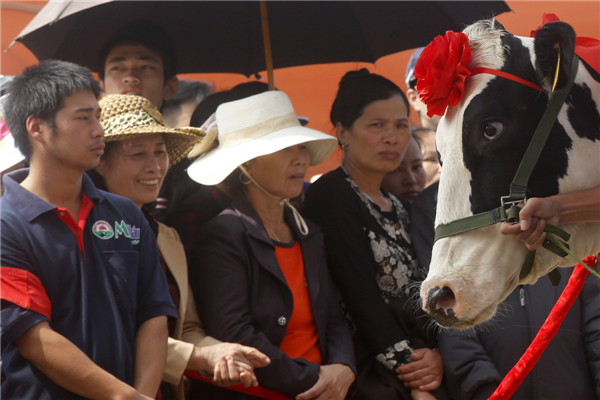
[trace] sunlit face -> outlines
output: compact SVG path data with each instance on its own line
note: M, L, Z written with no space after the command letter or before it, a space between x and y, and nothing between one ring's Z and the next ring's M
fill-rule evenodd
M421 135L421 153L423 161L423 165L426 175L426 179L425 188L434 183L440 179L441 167L436 147L435 139L436 135L435 131L431 130L428 130Z
M129 198L139 207L156 200L168 168L169 160L164 139L159 133L116 142L113 148L103 157L100 166L96 169L104 178L108 191Z
M104 132L99 122L100 109L95 95L90 90L82 90L64 98L62 108L56 112L53 129L44 121L44 129L46 133L43 138L45 157L56 161L63 166L77 170L84 171L97 167L104 152L104 144L103 140ZM33 157L37 157L34 152Z
M405 154L399 167L385 176L382 185L385 190L397 196L401 196L411 201L424 189L425 185L426 176L421 156L421 151L418 144L414 138L410 138Z
M169 82L165 82L163 61L159 55L142 45L126 44L115 46L109 53L105 61L104 79L101 83L103 89L106 94L133 94L143 96L152 102L157 108L161 108L165 99L171 98L174 92Z
M302 193L304 183L304 179L310 162L310 154L304 143L286 148L277 152L267 155L258 157L251 161L247 169L251 176L265 189L273 195L282 198L294 198L298 196Z
M372 102L365 107L361 116L357 118L350 129L343 128L340 123L336 126L338 138L345 147L344 163L364 172L372 172L387 173L397 168L401 161L407 144L410 138L407 107L402 97L398 95L384 100L379 100Z

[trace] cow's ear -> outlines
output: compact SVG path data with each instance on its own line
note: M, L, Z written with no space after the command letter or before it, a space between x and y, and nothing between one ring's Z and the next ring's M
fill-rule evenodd
M534 47L536 56L536 71L546 90L551 90L555 77L556 70L558 63L558 53L560 50L560 61L558 77L556 89L560 89L567 84L571 71L571 65L574 55L574 50L576 37L573 29L569 24L562 22L551 22L538 29L535 35Z
M507 32L505 28L501 23L494 19L493 22L493 27L495 30Z

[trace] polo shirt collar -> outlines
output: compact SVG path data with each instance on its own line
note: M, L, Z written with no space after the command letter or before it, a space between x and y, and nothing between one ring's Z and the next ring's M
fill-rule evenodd
M28 222L32 222L36 218L42 214L57 208L56 206L49 203L24 188L19 184L29 175L29 168L24 168L4 175L3 182L6 190L2 200L10 202L15 211L19 212ZM82 191L92 202L96 203L103 200L105 196L102 192L97 189L89 177L84 172L82 182Z

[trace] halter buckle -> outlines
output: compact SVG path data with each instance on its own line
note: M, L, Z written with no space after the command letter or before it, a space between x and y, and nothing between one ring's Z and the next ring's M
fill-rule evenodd
M521 208L518 204L522 203L526 204L527 200L526 198L515 200L509 200L511 196L501 196L501 204L506 213L506 222L511 224L515 224L519 222L519 212Z

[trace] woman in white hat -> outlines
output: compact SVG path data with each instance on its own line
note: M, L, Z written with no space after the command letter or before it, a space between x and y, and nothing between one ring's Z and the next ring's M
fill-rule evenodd
M218 132L218 145L197 159L188 169L189 176L200 183L210 185L223 181L234 194L231 206L203 226L195 251L197 264L190 266L190 283L199 307L199 312L208 333L220 339L255 347L271 358L269 366L255 371L260 385L296 399L330 398L343 400L355 378L353 350L349 331L341 313L328 272L322 235L315 226L301 217L288 200L301 195L308 166L320 163L335 149L336 141L333 137L301 126L287 95L278 91L269 91L240 100L222 104L217 109L213 124L207 128L207 134ZM249 399L259 395L253 392L238 393L217 388L206 394L208 398L231 399Z
M89 172L98 187L130 199L143 210L151 227L156 235L161 258L173 300L178 308L179 319L170 325L166 366L163 375L164 384L160 387L164 398L184 399L182 380L185 369L202 371L219 385L233 385L242 382L245 386L257 384L252 367L267 365L268 358L255 349L231 343L224 343L206 335L197 316L195 304L189 289L185 253L176 231L156 221L144 206L155 201L168 168L183 158L194 144L201 140L205 133L201 129L191 128L172 129L165 126L160 111L144 97L131 95L108 95L100 100L101 113L100 121L105 131L105 152L97 169Z

